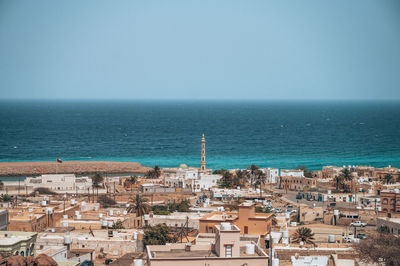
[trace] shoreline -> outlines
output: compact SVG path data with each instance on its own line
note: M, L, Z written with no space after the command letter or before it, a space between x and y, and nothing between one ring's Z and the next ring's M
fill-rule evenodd
M110 174L131 173L144 174L151 168L143 166L140 163L134 162L99 161L63 161L62 163L58 163L55 161L31 161L29 162L0 162L0 177L32 176L46 174L83 174L106 173Z

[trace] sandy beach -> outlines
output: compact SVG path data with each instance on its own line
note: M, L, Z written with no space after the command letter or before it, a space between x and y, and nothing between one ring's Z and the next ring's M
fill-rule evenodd
M134 162L123 162L101 161L64 161L58 164L55 160L51 162L47 161L41 162L0 162L0 176L25 176L46 174L63 173L89 174L92 173L146 173L150 168L142 166L141 164Z

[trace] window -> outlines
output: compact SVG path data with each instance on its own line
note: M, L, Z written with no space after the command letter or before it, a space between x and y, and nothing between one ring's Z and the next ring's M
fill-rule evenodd
M232 257L232 245L226 245L225 248L225 256L228 257Z

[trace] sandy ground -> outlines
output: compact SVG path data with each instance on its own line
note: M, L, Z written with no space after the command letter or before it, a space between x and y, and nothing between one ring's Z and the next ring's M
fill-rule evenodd
M14 176L23 175L27 176L32 175L48 174L61 173L74 173L78 174L97 173L146 173L150 168L142 166L141 164L133 162L120 162L98 161L64 161L61 163L54 162L0 162L0 176Z

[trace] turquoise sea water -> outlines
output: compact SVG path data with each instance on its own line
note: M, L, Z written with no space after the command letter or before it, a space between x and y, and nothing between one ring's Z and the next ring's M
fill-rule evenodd
M288 168L304 165L312 169L317 169L324 165L370 165L378 167L390 165L400 167L400 102L320 102L206 101L0 101L0 161L21 161L54 160L58 157L64 160L92 160L135 161L147 166L159 165L163 167L173 167L183 163L193 166L199 166L200 158L200 141L202 131L206 136L207 167L215 168L243 168L253 163L262 166Z

